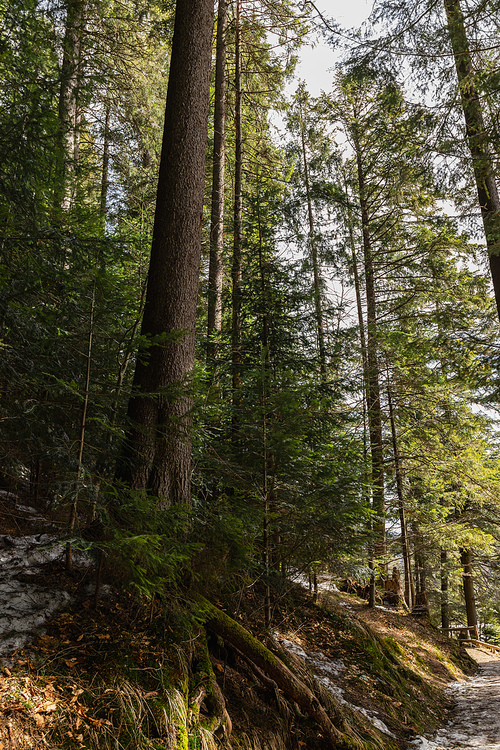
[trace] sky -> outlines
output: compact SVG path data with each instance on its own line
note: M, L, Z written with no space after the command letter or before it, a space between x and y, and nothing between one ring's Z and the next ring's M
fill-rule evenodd
M330 70L337 60L337 53L330 48L319 36L315 47L305 46L301 49L300 55L301 59L296 70L297 77L306 81L306 86L312 96L318 96L322 90L329 91L332 77ZM316 0L315 5L326 19L334 19L345 28L359 27L368 17L372 8L373 0Z

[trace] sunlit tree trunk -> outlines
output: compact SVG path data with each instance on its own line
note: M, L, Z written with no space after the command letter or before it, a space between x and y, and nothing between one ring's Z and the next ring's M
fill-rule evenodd
M463 588L467 619L467 626L477 628L477 617L475 600L473 574L472 558L471 549L463 549L460 551L461 559L461 563L463 571Z
M404 567L405 585L405 599L406 603L411 610L414 601L411 565L411 560L408 539L403 488L400 455L394 413L391 387L388 380L387 388L387 392L389 412L394 459L394 467L396 482L398 501L398 505L401 533L401 547Z
M223 254L224 232L224 218L225 152L226 62L226 42L227 8L226 0L219 0L218 11L216 53L216 66L214 114L214 143L210 243L209 273L208 284L208 346L207 350L209 365L211 367L216 356L216 344L213 340L214 334L221 331L222 321Z
M100 213L102 217L103 230L105 229L108 201L109 177L109 152L110 130L109 124L110 120L111 106L109 101L106 102L105 117L103 135L103 151L102 164L101 181L100 204Z
M351 209L348 203L347 216L347 222L351 249L352 265L359 329L361 353L362 357L364 389L363 400L363 416L364 434L363 438L364 452L364 466L367 467L368 463L367 457L368 445L366 424L367 420L366 395L368 387L368 362L364 319L361 292L361 287L354 234L354 223ZM368 603L370 608L374 608L376 600L376 580L373 547L370 551L369 567L370 575ZM370 499L368 495L365 502L369 505ZM369 481L368 475L366 478L366 485ZM347 187L346 185L346 194L348 197Z
M448 585L449 586L447 565L448 561L447 550L441 550L440 558L441 562L440 572L441 588L441 625L443 630L450 628L449 613Z
M321 295L321 280L319 268L313 209L310 186L305 137L303 115L301 107L300 116L300 127L301 143L307 204L309 231L309 240L313 273L314 295L315 314L321 377L323 381L326 380L327 374L325 336L322 304Z
M384 466L383 462L382 417L380 394L375 286L375 280L368 208L364 172L357 134L353 128L353 141L355 146L358 184L362 229L365 284L367 318L366 335L366 355L367 363L366 396L369 427L372 475L372 492L373 508L377 517L374 526L375 536L374 549L375 557L380 559L384 557L386 549L385 528Z
M80 119L79 98L82 80L83 54L83 37L85 25L85 0L68 0L65 29L58 108L59 122L59 149L58 182L56 189L55 202L56 207L66 212L70 209L75 197L75 184L76 170L79 157Z
M234 189L234 222L232 272L232 376L233 400L233 435L237 434L239 418L238 414L241 397L241 286L242 282L243 202L242 190L243 186L243 141L242 118L242 88L241 65L241 0L236 0L235 37L235 166Z

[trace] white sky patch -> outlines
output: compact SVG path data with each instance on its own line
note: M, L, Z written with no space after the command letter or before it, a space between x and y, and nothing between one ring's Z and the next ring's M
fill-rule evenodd
M296 73L297 78L305 81L308 90L312 96L317 96L323 91L327 92L331 89L332 79L332 69L339 58L339 52L331 48L319 33L314 45L304 46L300 52L300 60L297 66ZM371 12L374 0L321 0L315 5L326 20L334 20L346 29L359 27L367 19ZM321 19L317 18L318 28L321 28Z

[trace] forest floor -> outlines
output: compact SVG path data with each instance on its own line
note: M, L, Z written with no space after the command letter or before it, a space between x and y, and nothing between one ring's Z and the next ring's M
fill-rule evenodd
M72 574L64 573L64 546L57 543L57 529L34 510L6 496L0 499L0 657L0 750L20 750L27 748L147 750L235 748L246 750L323 750L328 746L315 724L277 690L240 654L214 638L209 641L211 663L234 727L231 739L190 728L194 709L189 701L196 650L196 625L178 598L169 602L139 602L133 596L108 587L96 610L93 606L93 572L89 557L81 556ZM222 604L239 622L302 674L308 673L332 695L348 726L353 728L359 750L407 748L478 748L492 750L495 730L488 717L498 720L499 680L495 658L482 655L484 672L470 682L477 665L455 641L446 639L427 620L380 607L371 611L361 599L335 591L322 591L316 603L302 586L290 583L276 596L271 633L262 620L262 593L256 585ZM478 716L484 730L482 744L474 742L464 725L478 733ZM445 733L434 734L446 726L454 706L458 706L457 717Z

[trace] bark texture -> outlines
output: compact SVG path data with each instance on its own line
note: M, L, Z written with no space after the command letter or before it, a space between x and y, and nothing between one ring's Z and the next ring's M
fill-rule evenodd
M243 140L242 117L242 88L241 65L241 0L236 0L235 39L235 166L234 189L234 225L232 271L232 376L233 398L233 433L236 438L239 420L238 413L241 397L241 302L243 222Z
M477 628L477 617L475 601L473 575L472 557L471 550L467 549L461 549L461 563L463 570L463 586L468 626Z
M214 333L221 331L222 323L223 252L224 232L224 218L225 152L225 118L226 96L226 45L227 5L226 0L219 0L217 27L215 92L214 115L214 142L210 245L208 292L208 352L209 362L216 357L216 345L211 339Z
M448 560L447 550L441 550L440 556L441 564L440 570L441 592L441 626L444 631L450 627L449 610L448 587L449 585L447 568Z
M444 0L449 30L449 35L454 57L466 127L467 138L471 155L479 203L481 211L498 314L500 318L500 201L495 177L492 157L489 145L489 137L485 126L482 107L475 81L474 71L462 12L459 0Z
M313 272L314 294L315 313L321 378L325 382L327 378L327 359L325 341L325 334L321 293L322 282L319 269L318 256L313 210L310 186L303 117L301 109L300 116L301 142L308 214L309 232L310 247Z
M141 331L143 346L138 356L128 414L130 424L119 468L118 475L136 489L148 489L166 503L188 505L190 501L191 449L191 402L188 380L194 366L195 330L201 248L201 229L208 117L213 18L213 0L177 0L174 32L150 264L144 314Z
M58 185L56 189L55 202L57 208L67 211L71 208L75 195L75 175L79 157L79 142L80 116L79 99L83 69L83 38L85 26L85 0L68 0L66 17L65 32L63 43L63 56L61 68L61 80L58 105L59 127L59 148Z
M389 383L389 372L387 373L388 379L387 392L393 449L395 474L398 500L398 507L401 531L401 549L404 567L405 595L405 601L411 611L413 604L414 596L411 567L411 558L408 539L402 477L401 464L398 439L396 428L391 387Z

